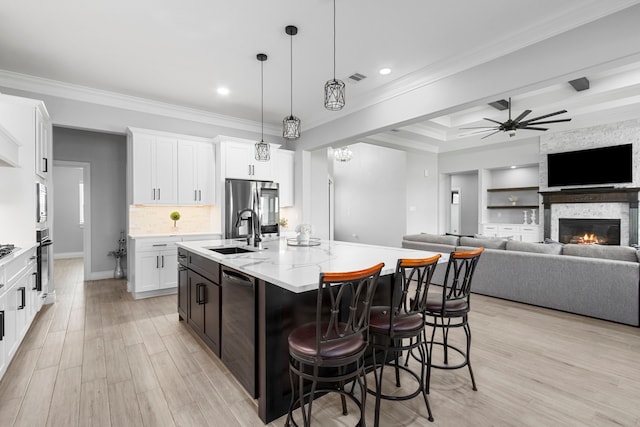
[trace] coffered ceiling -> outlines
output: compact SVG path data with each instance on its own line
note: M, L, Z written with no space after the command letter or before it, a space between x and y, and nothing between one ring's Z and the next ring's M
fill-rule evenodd
M405 92L421 82L438 79L500 57L639 3L635 0L535 0L467 0L452 2L413 0L394 2L378 0L336 0L336 77L347 81L347 106L340 112L329 112L322 107L324 82L333 76L332 0L213 1L209 0L161 1L141 0L112 0L108 2L61 0L53 2L0 0L0 92L2 86L73 97L79 90L142 99L146 102L168 104L217 116L226 116L260 122L260 66L254 55L262 51L270 57L264 65L264 116L268 132L276 134L281 120L290 111L290 45L285 25L297 25L300 31L293 39L293 113L302 119L303 133ZM640 79L638 66L630 65L600 71L589 76L591 89L577 93L567 83L516 93L497 94L501 98L512 96L514 113L530 108L536 116L566 108L572 123L549 125L556 129L638 114ZM480 140L479 136L466 136L459 128L484 125L483 117L504 121L508 112L494 109L484 100L472 100L442 116L399 123L396 128L373 131L360 140L383 145L432 151L446 151L501 140L503 134ZM367 77L357 83L348 77L357 72ZM230 92L226 97L216 93L218 87L227 87ZM384 66L392 69L385 77L377 72ZM535 135L534 131L522 131L515 138Z

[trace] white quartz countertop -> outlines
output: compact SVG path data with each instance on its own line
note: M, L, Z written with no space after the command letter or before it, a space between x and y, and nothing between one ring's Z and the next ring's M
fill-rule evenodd
M38 245L34 244L30 244L32 245L25 245L24 247L18 248L15 250L10 254L0 259L0 269L25 253L26 252L31 250Z
M287 245L286 237L263 242L263 249L247 253L225 255L209 250L210 248L238 246L250 249L256 249L236 240L210 240L183 242L177 242L178 246L224 265L279 286L292 292L299 293L317 289L320 272L340 272L360 270L371 267L380 262L385 264L381 274L385 275L394 273L398 258L425 258L434 256L436 252L335 241L322 241L319 246L304 247ZM447 262L450 254L442 254L441 262Z

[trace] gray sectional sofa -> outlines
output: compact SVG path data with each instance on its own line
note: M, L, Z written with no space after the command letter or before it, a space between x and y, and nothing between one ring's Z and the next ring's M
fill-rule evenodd
M444 252L481 247L485 248L477 268L472 284L472 291L481 294L637 326L640 319L640 264L637 250L631 247L548 243L532 243L491 238L425 234L403 236L402 246L406 248ZM437 284L444 274L444 267L438 267L434 280Z

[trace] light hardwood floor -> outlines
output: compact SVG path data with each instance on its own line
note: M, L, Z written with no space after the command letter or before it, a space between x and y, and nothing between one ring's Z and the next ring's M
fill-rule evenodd
M82 260L55 260L55 278L58 302L41 310L0 385L0 426L172 426L257 426L262 424L256 414L256 406L215 356L177 320L175 295L136 301L131 299L122 280L82 281ZM475 295L471 320L473 335L472 361L479 391L472 392L467 370L433 372L430 400L436 422L426 422L424 403L418 398L403 403L383 401L381 424L387 426L640 426L640 329ZM314 426L353 426L358 411L352 409L349 416L341 416L339 397L326 396L314 403ZM372 426L374 399L367 398L367 422ZM281 426L285 423L282 417L269 425ZM393 385L386 383L387 392L392 392Z

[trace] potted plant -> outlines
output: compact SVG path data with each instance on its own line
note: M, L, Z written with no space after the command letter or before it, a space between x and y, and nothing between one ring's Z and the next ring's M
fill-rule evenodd
M178 211L174 211L170 213L170 219L173 220L174 224L173 227L176 228L177 226L177 221L180 220L181 216L179 212Z

